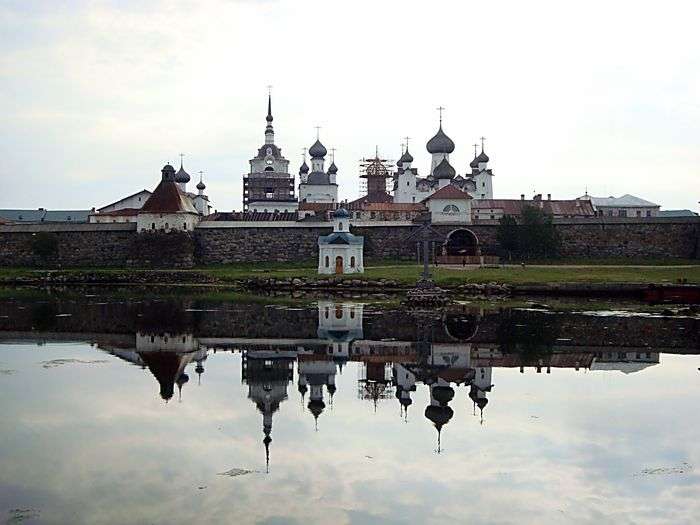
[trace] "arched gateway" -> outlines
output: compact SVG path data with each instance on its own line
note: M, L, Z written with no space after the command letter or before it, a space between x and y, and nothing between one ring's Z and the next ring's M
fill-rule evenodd
M467 264L471 265L496 264L498 261L498 257L492 256L483 256L478 239L474 232L466 228L458 228L451 231L448 235L444 243L439 247L439 254L437 259L439 264L449 264L456 265Z

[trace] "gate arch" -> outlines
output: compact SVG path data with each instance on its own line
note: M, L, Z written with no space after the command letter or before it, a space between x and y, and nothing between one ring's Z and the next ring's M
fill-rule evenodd
M449 233L443 247L443 255L464 257L467 256L477 256L481 255L477 236L471 230L464 228L460 228L454 230Z

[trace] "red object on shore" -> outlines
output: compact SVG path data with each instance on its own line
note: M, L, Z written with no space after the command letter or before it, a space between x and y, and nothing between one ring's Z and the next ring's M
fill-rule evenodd
M694 304L700 304L700 287L691 285L672 285L668 286L652 286L644 291L644 300L652 303L671 303Z

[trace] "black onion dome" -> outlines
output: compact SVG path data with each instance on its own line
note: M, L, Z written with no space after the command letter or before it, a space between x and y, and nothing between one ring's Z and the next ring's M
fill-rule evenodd
M332 162L328 169L328 173L331 174L337 174L338 170L338 169L334 162Z
M200 190L204 190L206 189L206 185L200 180L200 181L196 186L197 189Z
M304 161L299 170L299 173L302 174L306 174L309 172L309 168L305 161Z
M308 409L314 416L316 419L322 413L326 405L322 400L311 400L308 404Z
M443 131L441 125L438 131L427 143L426 147L429 153L433 154L436 153L446 153L448 154L453 152L455 148L455 144Z
M475 156L473 160L470 162L469 167L472 168L478 168L479 163L478 156Z
M322 158L326 156L327 150L323 144L317 139L315 143L310 147L309 152L312 158Z
M399 400L400 404L405 407L408 406L410 406L412 403L412 399L409 397L401 397Z
M425 411L425 417L429 419L435 426L436 428L441 429L442 426L450 421L453 416L454 412L450 407L446 406L439 406L429 405Z
M333 213L333 217L336 218L349 218L350 216L347 210L343 208L339 208Z
M325 173L316 171L309 174L307 180L307 184L318 185L329 185L330 181L329 176Z
M435 386L432 390L432 394L435 400L438 401L441 405L445 405L453 399L455 392L453 388L449 386Z
M399 160L399 164L406 163L412 163L414 159L413 159L412 155L408 152L408 148L403 154Z
M483 150L482 151L479 155L475 160L479 163L484 163L489 161L490 160Z
M179 183L186 183L190 181L191 179L190 175L187 173L182 166L180 168L175 175L175 181Z
M456 175L456 171L449 163L446 158L443 158L441 162L434 168L433 176L438 179L452 179Z

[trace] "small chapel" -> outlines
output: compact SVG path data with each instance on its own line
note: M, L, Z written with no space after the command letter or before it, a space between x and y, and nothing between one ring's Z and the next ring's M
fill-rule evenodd
M319 250L319 257L318 274L339 274L364 273L363 260L364 237L353 235L350 231L350 215L343 207L333 213L334 230L330 235L320 236L318 240Z

